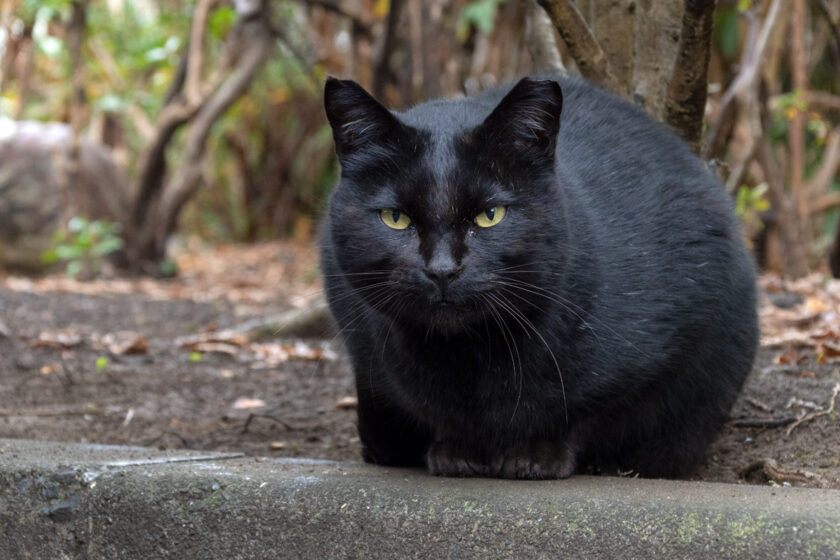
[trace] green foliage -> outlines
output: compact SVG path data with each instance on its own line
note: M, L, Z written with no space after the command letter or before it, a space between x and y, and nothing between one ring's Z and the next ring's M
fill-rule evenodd
M713 41L722 55L727 59L733 59L737 57L740 42L739 29L739 23L740 15L737 9L722 7L715 12L715 24L713 30Z
M190 353L188 357L188 361L192 363L196 363L201 362L202 358L202 353L197 351L194 351Z
M178 272L178 266L176 262L172 260L168 259L164 259L158 265L161 276L167 278L172 278L176 276Z
M86 276L96 276L101 272L106 256L123 248L124 242L119 236L119 228L117 224L102 220L91 221L85 218L76 216L70 219L67 229L56 232L53 238L53 246L41 255L41 261L48 264L60 261L66 263L66 273L72 277L79 276L82 272Z
M210 16L208 23L209 33L214 37L218 39L223 39L234 24L237 16L235 10L229 6L224 6L214 11Z
M492 33L498 6L506 0L473 0L465 6L460 12L456 27L456 32L459 37L465 37L469 31L470 27L475 27L480 33Z
M97 372L102 372L108 367L109 363L108 357L101 356L97 358L95 363Z
M751 188L743 184L738 190L735 201L735 207L736 213L747 227L759 230L763 229L764 225L759 216L761 212L767 211L770 207L770 203L765 197L768 187L765 182Z

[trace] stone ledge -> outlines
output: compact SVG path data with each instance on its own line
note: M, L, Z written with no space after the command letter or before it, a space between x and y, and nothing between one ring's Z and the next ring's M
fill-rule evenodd
M0 558L103 558L138 559L161 558L207 559L294 558L651 558L840 558L840 491L578 476L564 481L526 482L478 479L440 479L412 470L378 468L362 464L307 460L257 460L236 454L164 452L143 448L49 443L0 439Z

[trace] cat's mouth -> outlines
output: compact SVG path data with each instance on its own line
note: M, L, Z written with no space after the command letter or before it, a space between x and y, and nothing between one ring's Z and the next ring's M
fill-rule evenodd
M454 300L450 297L440 296L428 304L422 314L424 321L435 330L448 333L456 332L465 329L471 323L475 313L475 309L471 306L464 302Z

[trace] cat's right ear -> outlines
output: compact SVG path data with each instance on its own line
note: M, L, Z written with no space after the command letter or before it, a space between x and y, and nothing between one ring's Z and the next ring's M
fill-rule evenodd
M349 156L363 149L368 145L375 145L396 148L405 132L405 126L390 112L357 83L351 80L341 80L329 77L325 83L324 100L326 114L332 128L336 151L342 163Z

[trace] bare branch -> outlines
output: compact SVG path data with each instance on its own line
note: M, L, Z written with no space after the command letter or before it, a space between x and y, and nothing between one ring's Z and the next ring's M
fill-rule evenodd
M159 227L156 233L158 247L162 247L173 228L183 206L196 191L200 183L201 170L200 163L212 126L218 119L247 89L253 77L267 59L273 46L273 34L260 22L255 22L242 32L248 33L248 44L235 69L201 106L195 117L188 134L184 150L185 160L163 192L160 207L161 213Z
M384 99L385 86L393 77L393 71L390 64L390 57L395 48L397 40L397 27L404 3L403 0L391 0L389 10L385 24L384 35L375 59L372 82L373 84L372 90L375 97L379 99Z
M805 191L812 195L820 195L827 192L830 185L840 165L840 126L838 126L828 133L822 158L819 166L805 186ZM809 204L809 207L813 213L813 205ZM807 215L809 209L803 209Z
M805 91L801 96L807 105L809 110L820 111L840 111L840 95L836 95L823 91ZM769 107L773 109L778 109L783 98L788 97L780 95L773 97L769 100Z
M807 273L807 262L801 238L799 222L795 206L786 194L782 172L774 159L772 147L769 138L763 137L758 140L755 153L757 161L764 170L765 174L765 179L768 185L767 195L772 207L779 213L781 222L788 226L781 228L781 237L784 250L785 266L786 272L795 277L800 277Z
M538 0L539 5L544 9L567 46L571 55L583 76L593 82L605 88L615 92L621 91L622 86L612 72L609 62L602 48L580 12L571 0Z
M303 3L312 6L316 6L336 14L349 20L353 24L354 33L358 34L368 40L372 40L373 36L370 22L361 16L342 6L340 2L335 2L328 0L298 0Z
M186 73L184 87L184 95L189 104L198 104L201 94L201 77L203 68L204 46L204 39L207 27L207 20L211 11L215 6L217 0L200 0L195 7L187 52Z
M754 43L748 39L741 63L741 69L724 94L721 108L714 126L704 155L704 159L713 159L722 155L726 149L732 129L739 112L739 106L743 104L745 96L752 95L757 96L757 89L760 76L759 71L762 65L772 32L778 22L785 0L773 0L758 32ZM753 30L758 23L754 19Z
M534 71L538 73L549 72L565 75L567 72L563 64L555 37L555 30L546 12L538 5L536 0L526 0L525 31L525 41L533 62Z
M795 107L793 117L789 122L788 137L790 149L790 180L793 194L800 220L804 220L807 215L807 194L804 189L805 153L805 132L806 116L804 112ZM807 64L807 56L805 42L805 0L792 0L793 4L792 17L790 23L790 62L793 79L793 87L795 92L801 93L807 91L808 87Z
M708 88L708 70L713 22L716 0L686 0L678 55L668 87L666 102L666 121L690 146L695 153L699 153L701 149L703 122Z

